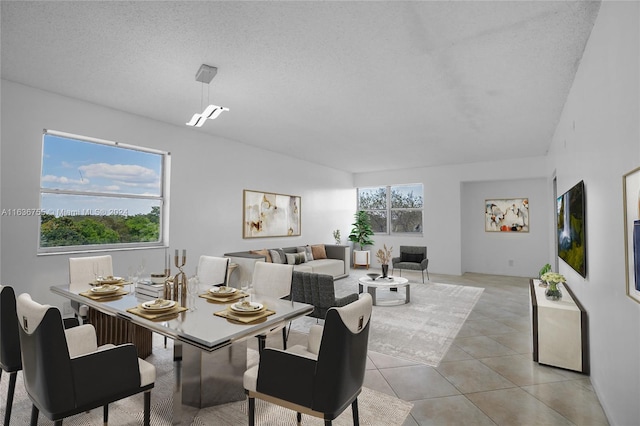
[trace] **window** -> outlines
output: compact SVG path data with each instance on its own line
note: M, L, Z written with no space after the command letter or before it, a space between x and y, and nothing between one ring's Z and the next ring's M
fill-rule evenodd
M398 233L421 234L423 229L422 223L423 209L423 184L417 184L401 185L358 189L358 209L366 211L369 216L374 233L385 233L394 234Z
M39 253L82 250L101 250L118 248L162 246L167 234L165 215L167 208L166 188L170 158L169 153L52 131L45 131L43 138L43 148L40 193L40 220Z

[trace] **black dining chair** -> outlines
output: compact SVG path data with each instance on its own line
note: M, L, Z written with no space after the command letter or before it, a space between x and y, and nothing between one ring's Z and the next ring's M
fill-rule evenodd
M18 296L16 304L24 382L27 393L32 402L31 425L36 426L40 411L57 426L61 426L64 418L102 406L104 424L108 424L108 404L144 391L144 410L143 421L145 426L150 425L150 393L155 381L155 366L138 358L135 346L131 344L98 346L94 325L87 324L65 330L60 312L56 307L40 304L32 300L30 295L25 293Z
M267 347L261 352L259 364L246 370L243 380L248 399L248 424L253 426L255 422L255 397L296 411L298 424L302 419L302 414L306 414L324 419L325 425L329 425L351 404L354 425L359 425L359 417L357 400L362 388L366 366L369 330L372 307L372 298L366 292L356 301L342 307L329 309L325 318L324 326L313 325L310 330L307 346L297 345L285 351Z
M5 426L9 425L11 416L13 397L14 395L17 373L22 370L22 366L16 306L15 292L11 286L0 286L0 375L3 371L9 373L9 383L4 421Z

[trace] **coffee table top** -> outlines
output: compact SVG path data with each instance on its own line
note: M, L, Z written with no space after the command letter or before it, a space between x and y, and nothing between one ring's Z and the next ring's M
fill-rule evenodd
M394 287L408 285L408 279L401 277L390 277L384 278L380 277L373 280L369 276L364 276L359 279L359 283L366 286L385 287Z

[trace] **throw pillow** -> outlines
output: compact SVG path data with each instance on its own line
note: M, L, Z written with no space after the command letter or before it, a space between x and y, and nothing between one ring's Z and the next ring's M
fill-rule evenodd
M327 259L326 250L325 251L325 246L324 244L321 244L317 245L311 245L312 256L314 260L321 259Z
M418 253L401 253L401 257L400 261L403 262L407 262L420 263L423 259L424 258L422 254Z
M310 261L314 260L312 252L311 247L307 245L308 246L298 246L297 248L297 252L301 253L305 253L306 259L306 261Z
M265 257L265 261L268 262L272 262L271 256L268 249L263 249L261 250L251 250L250 253L252 254L261 255Z
M286 264L287 260L284 251L281 249L269 249L269 252L271 256L272 260L273 263Z
M305 262L306 258L304 253L286 253L287 264L293 265L297 265Z

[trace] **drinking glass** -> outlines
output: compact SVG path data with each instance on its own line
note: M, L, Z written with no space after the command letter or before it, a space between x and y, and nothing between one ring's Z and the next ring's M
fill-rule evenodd
M249 302L253 301L252 300L251 289L251 285L250 281L245 279L241 281L241 289L244 294L245 292L245 300Z
M189 299L189 311L193 311L197 310L196 303L199 291L199 279L197 276L193 276L188 279L187 290L188 295Z

